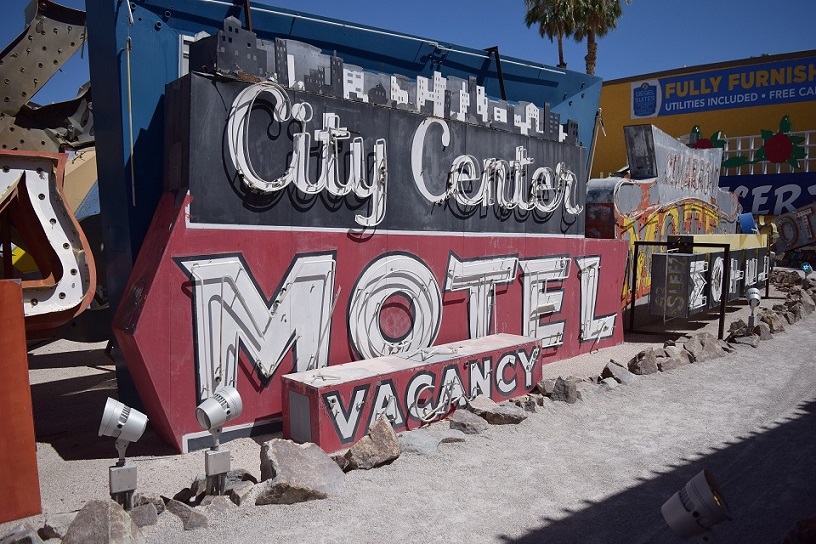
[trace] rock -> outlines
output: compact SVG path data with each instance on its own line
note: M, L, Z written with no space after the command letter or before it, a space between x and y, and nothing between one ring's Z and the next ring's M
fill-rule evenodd
M596 384L589 382L579 382L576 387L576 395L578 400L585 401L592 396L599 392L600 388Z
M772 306L772 310L776 312L779 312L783 313L787 311L788 311L788 306L785 304L776 304Z
M784 332L785 328L781 318L780 318L778 314L773 311L767 310L762 310L760 317L760 321L765 322L769 327L771 333L775 334L779 332Z
M657 363L658 365L659 371L664 372L670 371L689 363L686 363L679 359L669 358L659 358Z
M154 504L150 502L136 506L130 511L130 517L136 524L139 527L151 526L156 524L158 520L158 513Z
M805 317L805 313L804 308L801 302L796 302L790 309L790 311L793 315L796 322L800 321Z
M758 347L760 340L760 336L753 334L749 335L751 336L746 336L735 338L734 342L741 345L749 345L754 348Z
M785 312L782 314L787 323L791 325L795 324L796 320L794 314L790 312Z
M161 515L165 510L165 503L160 495L153 493L136 493L134 497L134 506L138 506L150 503L154 505L158 515Z
M185 531L208 527L208 519L204 514L188 505L176 500L172 499L166 503L166 510L177 516L181 519Z
M349 466L349 462L347 458L346 459L346 454L349 450L343 450L332 455L331 456L332 460L335 462L342 471L347 472L350 470Z
M717 338L710 333L706 332L694 333L684 345L684 349L693 357L694 362L702 362L721 357L725 355L724 351L720 346Z
M536 388L542 395L546 396L550 396L554 388L556 381L555 379L543 379L536 383Z
M203 499L200 506L204 511L207 516L215 516L222 517L235 508L236 508L236 504L232 502L230 498L225 495L211 495L213 496L208 496ZM248 483L254 486L250 480L244 483Z
M803 312L805 316L811 315L816 309L816 304L813 300L809 295L805 294L800 301L803 307Z
M663 346L664 348L674 346L676 346L676 341L671 339L665 341Z
M625 385L634 385L639 379L636 375L632 373L624 367L611 359L604 369L601 375L602 378L613 378Z
M461 442L465 441L465 434L461 431L449 429L443 430L415 429L417 430L405 432L398 436L400 447L403 453L407 452L423 455L435 455L439 453L439 447L440 443Z
M43 544L43 540L39 536L30 526L18 526L9 533L4 536L0 537L0 544Z
M743 336L748 333L748 326L743 319L739 319L731 323L729 327L729 333L733 336Z
M401 451L397 436L387 418L382 414L371 427L368 434L351 447L345 455L348 462L348 470L361 469L366 470L389 463L399 457Z
M654 373L658 371L657 359L655 355L654 349L650 348L640 352L628 362L628 368L631 373L638 375L646 375Z
M571 404L578 401L577 390L577 385L581 380L572 376L565 379L559 376L556 380L553 390L550 397L553 401L557 401L566 402Z
M488 429L490 425L486 420L472 412L465 410L456 410L449 419L451 430L458 430L466 434L479 434Z
M771 340L773 337L768 324L762 321L761 321L754 327L753 334L754 334L759 336L761 341Z
M528 396L529 397L534 401L537 406L544 406L545 400L546 399L548 398L544 396L544 395L536 393L532 392L534 393L529 393Z
M620 386L620 384L615 378L611 377L606 377L601 382L601 386L606 390L611 390L616 388Z
M292 504L310 500L323 499L340 491L344 481L344 473L333 460L316 445L311 443L299 444L284 439L272 439L261 446L261 476L263 483L255 502L256 505L277 504Z
M110 544L141 543L145 541L140 529L123 508L117 503L109 499L88 501L78 513L68 528L62 542L66 544L87 544L96 542Z
M493 425L512 424L517 424L527 418L527 413L523 410L514 405L507 403L497 404L488 397L484 395L479 395L468 404L468 410L483 418L489 423Z
M734 347L730 345L727 341L723 340L718 340L718 342L721 348L727 353L733 353L736 351Z
M690 364L692 361L691 357L688 351L681 347L673 346L675 347L668 347L664 349L668 358L675 359L679 361L679 365Z
M37 531L39 537L44 541L55 538L62 539L67 531L68 528L75 518L77 514L76 512L63 513L50 515L47 515L42 525L44 526Z
M522 409L528 412L535 413L537 404L535 399L534 399L528 395L524 395L510 400L510 402Z
M241 481L231 487L228 493L229 498L235 505L240 506L246 501L255 485L252 481Z

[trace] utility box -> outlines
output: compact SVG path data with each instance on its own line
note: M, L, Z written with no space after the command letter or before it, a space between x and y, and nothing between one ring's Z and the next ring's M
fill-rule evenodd
M508 334L497 334L433 347L407 354L387 356L286 375L283 379L283 437L300 442L313 442L329 453L349 447L366 435L370 426L382 415L388 417L395 431L412 430L433 419L441 419L466 405L466 399L483 393L498 402L522 395L530 391L541 378L541 340Z

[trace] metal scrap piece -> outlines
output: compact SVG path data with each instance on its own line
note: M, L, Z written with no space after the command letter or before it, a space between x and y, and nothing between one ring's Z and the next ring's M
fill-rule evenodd
M49 0L38 0L36 11L27 28L0 53L0 132L4 131L14 120L20 110L34 95L82 45L85 39L85 12L62 6Z

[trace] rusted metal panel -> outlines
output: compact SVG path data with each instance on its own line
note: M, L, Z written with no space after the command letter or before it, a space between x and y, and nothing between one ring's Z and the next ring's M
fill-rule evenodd
M0 405L0 419L3 423L3 438L0 442L0 523L41 513L41 500L38 473L32 403L29 379L25 329L22 302L22 289L20 283L12 280L0 280L0 351L3 355L0 364L0 381L3 385L3 401Z

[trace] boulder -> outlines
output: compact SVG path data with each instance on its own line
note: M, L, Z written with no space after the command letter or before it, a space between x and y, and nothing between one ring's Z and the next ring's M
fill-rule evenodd
M736 351L734 347L724 340L718 340L718 342L721 348L727 353L733 353Z
M736 337L737 336L743 336L749 333L747 324L743 319L738 319L730 324L729 329L730 336Z
M781 314L788 324L792 325L796 323L796 319L793 313L789 312L785 312Z
M402 433L398 437L400 448L403 453L413 453L423 455L435 455L439 453L439 447L440 443L465 442L465 434L461 431L450 429L445 430L427 429L421 428L415 430Z
M761 321L754 327L753 334L754 334L759 336L761 341L765 341L770 340L773 338L770 328L768 324L762 321Z
M664 348L667 358L677 360L676 366L680 366L686 364L690 364L692 361L691 357L688 351L681 347L673 346L668 347Z
M607 390L611 390L616 388L620 386L620 384L614 377L608 377L601 380L601 387Z
M576 389L576 395L578 400L585 401L600 391L599 386L592 382L582 381L577 384Z
M255 502L256 505L279 504L289 504L324 498L336 493L341 489L344 479L344 473L326 453L313 443L297 444L291 441L282 439L273 439L262 444L260 456L261 460L261 477L263 481Z
M137 526L142 527L155 525L158 520L158 513L154 504L150 502L136 506L130 511L130 516Z
M389 463L398 458L401 452L398 439L389 421L385 415L381 415L371 427L368 434L352 446L345 455L348 462L347 470L362 469L366 470Z
M68 528L62 540L63 544L83 544L94 543L117 544L129 544L146 542L139 528L126 511L117 503L109 499L88 501L78 513Z
M537 382L536 387L539 393L545 396L550 396L554 388L557 379L549 379L543 379Z
M236 507L236 504L232 502L230 498L225 495L212 495L204 498L202 501L200 506L208 517L216 516L217 517L221 517L225 515ZM247 482L254 486L251 482Z
M816 305L810 295L806 294L799 300L803 307L803 313L807 316L813 313L816 309Z
M490 425L485 419L467 410L457 410L449 417L450 427L453 430L458 430L466 434L478 434L488 429Z
M167 511L179 517L182 522L185 531L193 530L208 527L208 518L201 512L186 504L171 498L166 504Z
M549 400L548 398L541 394L532 392L528 394L528 397L532 399L538 407L539 406L544 406L545 402L545 401Z
M153 493L136 493L134 497L134 506L138 506L150 503L154 505L158 515L161 515L165 509L165 502L159 494Z
M658 371L657 359L654 348L649 348L639 353L629 361L627 366L630 372L637 375L645 375L652 374Z
M567 402L571 404L578 401L577 390L577 385L581 380L578 378L571 376L565 379L559 376L556 380L550 397L553 401Z
M659 358L657 361L659 371L664 372L670 371L689 363L684 362L680 359L668 358Z
M684 344L684 348L693 358L694 362L702 362L725 356L725 352L719 344L718 339L710 333L706 332L700 332L692 335Z
M255 485L252 481L242 481L231 487L228 493L228 497L235 505L240 506L246 502Z
M497 404L488 397L484 395L479 395L468 404L468 410L483 418L489 423L493 425L516 424L527 418L527 412L510 403L505 403Z
M511 399L510 402L516 406L528 412L535 413L537 404L536 400L532 397L528 395L524 395Z
M749 336L744 336L735 338L734 341L737 344L744 345L748 345L755 348L759 345L760 341L760 336L753 334Z
M779 332L784 332L785 328L782 320L776 312L768 310L762 309L760 316L760 320L768 325L771 333L775 334Z
M636 375L632 373L624 367L611 359L602 372L601 377L604 378L613 378L622 384L627 385L634 385L639 379Z

